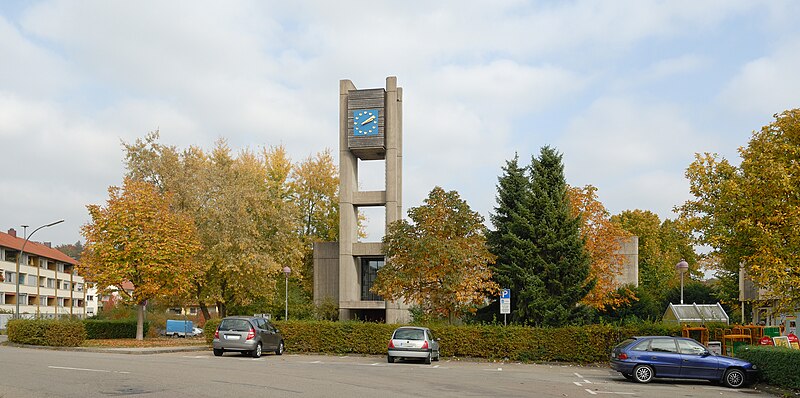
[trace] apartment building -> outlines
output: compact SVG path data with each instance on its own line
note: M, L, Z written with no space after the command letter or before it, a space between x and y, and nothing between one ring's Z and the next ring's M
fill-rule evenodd
M55 249L48 243L40 243L29 241L25 244L24 253L20 254L25 239L18 236L13 228L6 233L0 232L0 289L0 312L14 313L19 303L19 313L24 317L53 318L70 315L82 318L96 314L98 299L95 292L75 270L76 260ZM15 271L18 258L20 262L19 274ZM19 281L19 296L16 286Z

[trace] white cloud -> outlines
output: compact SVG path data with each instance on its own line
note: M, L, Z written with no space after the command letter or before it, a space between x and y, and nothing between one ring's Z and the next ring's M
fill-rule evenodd
M800 73L800 39L776 47L770 55L753 60L744 65L739 72L728 84L721 95L722 102L734 107L740 111L754 114L769 115L800 107Z

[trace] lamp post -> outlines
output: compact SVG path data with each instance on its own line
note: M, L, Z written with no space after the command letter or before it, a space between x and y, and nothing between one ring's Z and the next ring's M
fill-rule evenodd
M63 219L44 225L37 228L28 236L26 236L17 258L16 265L16 289L15 293L16 303L16 308L14 316L16 320L20 318L20 261L24 254L24 249L27 243L32 236L39 230L43 228L50 227L65 221Z
M287 266L285 266L282 271L285 275L285 315L284 320L288 320L288 279L289 275L291 272L291 268Z
M682 258L680 262L676 264L676 269L677 269L681 276L681 304L684 304L684 275L687 270L688 272L688 267L689 267L688 263L683 259Z

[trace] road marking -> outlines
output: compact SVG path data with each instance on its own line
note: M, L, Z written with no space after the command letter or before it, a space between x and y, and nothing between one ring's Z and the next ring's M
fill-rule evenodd
M581 374L575 373L573 374L579 378L583 378L583 376L579 375Z
M312 361L314 362L309 362L313 364L319 364L323 362L321 361Z
M581 383L577 382L573 382L575 385L581 387L582 385Z
M130 372L122 371L113 371L101 369L78 368L71 367L49 366L48 367L48 368L55 369L70 370L81 371L96 372L107 373L130 374Z
M380 365L380 363L373 363L369 366L375 366Z
M584 379L583 382L587 384L592 384L592 382L586 379Z
M587 389L584 390L586 391L590 394L593 395L597 395L597 393L593 391L592 390L587 388Z

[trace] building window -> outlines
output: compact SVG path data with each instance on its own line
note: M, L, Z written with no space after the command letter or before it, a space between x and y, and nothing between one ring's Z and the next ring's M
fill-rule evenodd
M374 283L378 271L384 264L384 260L381 258L361 258L361 301L383 301L383 299L378 295L370 291L370 290Z
M5 271L4 276L5 282L10 283L15 283L14 272L10 271Z
M86 300L90 302L93 301L94 301L94 299L93 295L87 295L86 298Z

